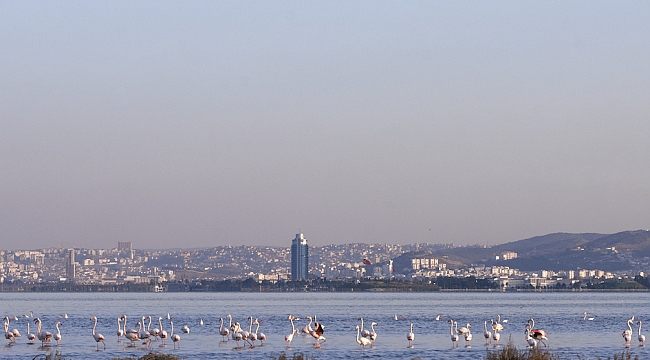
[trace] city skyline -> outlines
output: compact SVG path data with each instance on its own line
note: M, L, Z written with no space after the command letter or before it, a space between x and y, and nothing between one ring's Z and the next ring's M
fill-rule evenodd
M65 3L0 2L0 31L3 35L0 66L0 249L60 247L96 248L128 241L140 248L197 248L236 244L282 246L295 231L308 233L311 246L348 243L441 243L494 245L554 232L614 233L626 229L647 229L650 210L650 168L645 166L650 148L650 109L647 104L650 63L646 44L650 42L649 3L488 2L383 2L273 3L223 2L160 3L151 1L94 3L76 1Z

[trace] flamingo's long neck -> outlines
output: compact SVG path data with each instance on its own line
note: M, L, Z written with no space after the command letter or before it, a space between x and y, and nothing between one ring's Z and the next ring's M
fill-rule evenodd
M632 320L628 320L628 327L631 334L632 332L632 328L631 326Z
M170 337L172 337L174 332L173 322L170 319L170 326L171 328Z
M364 326L364 322L363 318L360 318L361 322L361 326L360 331L362 331Z
M642 323L640 320L638 323L639 327L638 328L638 333L639 337L641 335L641 331Z
M487 328L486 321L484 321L484 332L488 333L487 332Z
M257 325L256 328L255 334L257 334L260 326L259 322L255 325Z
M411 322L410 327L410 333L412 333L413 324Z
M60 335L59 323L57 322L56 324L57 334Z
M360 329L357 325L357 337L356 335L357 342L360 342Z
M27 332L29 335L30 331L30 323L28 322L27 326L28 324L28 328Z
M40 334L41 332L42 324L40 320L41 319L38 319L37 334Z
M450 325L450 335L453 335L453 322L451 321L449 321Z
M531 329L534 329L534 319L532 318L530 319L531 325Z
M291 318L290 321L290 322L292 326L292 335L295 331L295 327L293 321L295 319Z
M224 319L220 318L220 325L219 332L221 333L223 329L223 320Z
M97 319L95 316L94 321L94 325L92 331L92 335L95 336L95 331L97 323Z
M159 322L160 330L162 333L163 329L162 324L162 320L159 316Z
M230 316L228 316L229 320L229 328L233 329L232 328L232 317Z
M253 332L252 331L252 327L253 321L251 316L249 319L250 322L249 327L249 333Z
M371 329L373 333L375 332L374 327L374 323L371 323Z

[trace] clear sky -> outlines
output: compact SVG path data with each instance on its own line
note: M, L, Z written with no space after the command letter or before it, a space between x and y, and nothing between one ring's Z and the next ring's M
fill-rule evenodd
M354 242L496 244L554 232L612 232L650 228L650 1L441 1L227 1L4 1L0 2L0 249L29 249L64 246L110 249L120 241L132 241L135 248L203 247L229 244L287 246L300 228L312 245Z

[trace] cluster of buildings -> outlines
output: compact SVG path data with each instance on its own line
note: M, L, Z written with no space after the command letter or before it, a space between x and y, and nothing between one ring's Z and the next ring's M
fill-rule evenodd
M79 284L118 285L128 283L158 284L173 281L196 280L253 279L257 281L300 281L312 278L346 281L354 281L362 279L395 279L407 281L421 281L438 277L474 277L495 282L502 288L530 288L571 287L578 281L589 279L611 279L627 276L596 269L590 270L580 269L555 272L548 270L533 272L524 272L505 266L474 265L469 267L451 266L445 257L436 257L434 252L454 245L428 244L395 245L391 244L346 244L310 247L304 235L299 233L291 242L291 247L223 246L205 249L189 250L133 250L131 242L119 242L115 249L80 249L52 248L33 250L0 251L0 283L15 282L30 284L71 282ZM503 261L517 258L517 252L507 251L496 256L495 260ZM396 270L394 260L411 253L415 254L405 261L401 258L400 267ZM636 260L639 266L648 265L648 261Z

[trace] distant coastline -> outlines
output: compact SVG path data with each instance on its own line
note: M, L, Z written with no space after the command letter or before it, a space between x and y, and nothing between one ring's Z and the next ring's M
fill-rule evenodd
M0 283L0 292L6 293L25 292L47 292L68 293L91 292L194 292L272 292L276 293L289 292L493 292L497 293L536 292L565 292L569 293L584 292L645 292L650 291L646 285L648 278L639 278L635 281L587 284L572 288L531 288L505 289L494 287L495 283L487 282L477 282L470 278L467 282L457 281L450 283L445 281L449 278L440 279L436 282L414 282L375 280L357 281L336 281L318 280L274 283L268 282L258 282L251 279L246 280L198 281L180 281L176 282L139 284L128 283L117 285L77 284L71 283L25 284L16 283L12 284Z

